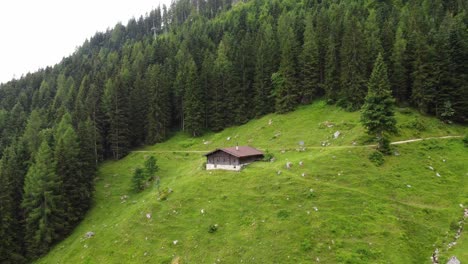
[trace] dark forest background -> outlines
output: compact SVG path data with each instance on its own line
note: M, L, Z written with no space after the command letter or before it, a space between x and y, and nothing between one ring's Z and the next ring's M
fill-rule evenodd
M335 0L252 0L248 1L216 0L178 0L169 7L160 7L139 18L128 21L127 25L120 24L85 41L76 52L55 65L0 85L0 238L0 263L22 263L45 254L52 245L69 234L84 216L92 201L93 181L97 166L104 159L121 159L134 147L163 141L173 132L182 130L197 137L206 131L217 131L272 112L285 113L319 98L350 111L360 110L367 92L367 83L377 56L381 52L388 68L392 91L398 105L417 108L422 113L436 116L446 122L466 123L468 119L468 59L467 2L459 0L386 0L345 1Z

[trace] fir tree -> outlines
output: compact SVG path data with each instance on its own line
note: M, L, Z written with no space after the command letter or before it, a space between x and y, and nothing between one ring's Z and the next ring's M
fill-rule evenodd
M203 129L204 121L204 112L203 95L203 91L200 85L198 77L197 69L194 61L190 58L188 62L187 61L188 73L184 99L185 100L184 107L184 116L185 120L184 122L186 131L191 135L195 137L201 135Z
M152 144L160 142L166 138L169 132L170 116L169 92L168 81L165 73L160 65L153 65L148 68L146 76L146 84L149 90L149 107L147 119L147 132L146 143Z
M71 116L67 113L62 118L56 129L54 137L55 139L55 148L54 152L56 165L56 173L62 184L63 195L65 207L66 224L64 223L65 227L68 228L73 227L84 214L85 213L81 210L81 203L85 201L82 197L86 192L85 184L87 179L83 179L80 170L80 161L79 159L80 147L78 143L78 137L71 124Z
M255 92L254 100L255 104L255 112L257 117L270 113L274 111L274 102L272 96L272 86L271 75L275 72L277 63L276 62L275 54L276 50L276 37L270 23L266 21L262 23L257 39L257 46L255 70L254 88Z
M365 102L362 108L361 122L366 129L368 134L376 136L378 143L378 149L384 152L389 150L384 148L386 140L386 133L396 132L396 120L394 116L394 100L391 94L391 90L387 75L387 68L383 60L382 54L379 54L374 65L374 68L368 83L368 93L365 99Z
M301 57L301 62L302 92L301 99L302 103L309 103L316 97L321 94L319 86L320 78L319 61L318 38L314 28L313 23L312 15L306 15L305 23L304 42Z
M298 103L299 95L296 76L297 75L296 68L296 61L297 59L296 54L298 46L290 15L287 13L283 13L280 18L278 24L278 36L280 36L280 45L281 57L280 64L275 84L275 110L279 113L285 113L294 110Z
M32 257L36 257L44 254L63 232L63 224L65 220L63 216L63 198L61 190L62 183L56 172L55 162L53 158L53 154L46 140L43 140L34 158L34 162L29 169L25 179L24 190L24 198L22 204L25 214L25 240L27 247L28 256Z

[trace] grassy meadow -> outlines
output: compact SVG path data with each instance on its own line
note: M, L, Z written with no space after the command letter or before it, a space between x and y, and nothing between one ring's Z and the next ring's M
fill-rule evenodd
M456 223L462 218L463 210L459 204L468 205L468 150L460 138L427 140L394 146L393 155L387 157L383 166L377 167L367 157L375 150L367 145L372 143L359 123L359 112L349 113L321 101L285 115L269 115L238 127L229 128L219 133L210 133L198 138L191 138L182 133L176 134L166 142L138 149L119 161L107 161L99 167L93 207L82 222L68 238L54 247L54 249L37 263L283 263L430 263L430 257L436 246L440 248L443 261L455 254L463 263L468 261L468 235L465 230L453 249L446 250L446 245L453 240ZM258 162L250 165L240 172L207 171L202 168L205 161L203 153L216 148L236 145L249 145L273 153L275 162ZM397 113L399 134L392 136L392 141L416 138L467 134L467 127L445 124L433 118L422 116L408 109L399 109ZM158 189L153 186L140 193L131 191L131 177L134 169L143 166L144 158L153 154L158 160L161 189L172 189L166 200L158 200ZM304 141L305 150L299 151L299 141ZM294 164L289 171L284 166L288 161ZM90 238L84 238L89 230L96 234ZM340 136L335 140L333 134L340 130Z

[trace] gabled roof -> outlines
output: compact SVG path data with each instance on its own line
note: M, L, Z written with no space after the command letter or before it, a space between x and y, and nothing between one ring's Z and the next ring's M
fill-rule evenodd
M246 146L239 146L237 150L236 147L225 148L221 149L217 149L206 154L204 155L207 156L214 153L218 151L222 151L239 158L244 157L255 156L260 155L264 155L262 152L252 147Z

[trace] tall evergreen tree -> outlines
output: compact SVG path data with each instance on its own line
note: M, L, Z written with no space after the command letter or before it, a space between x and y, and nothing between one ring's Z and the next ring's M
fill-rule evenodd
M45 139L41 144L39 149L35 155L34 162L29 169L25 179L24 190L24 198L22 203L25 213L25 240L27 247L28 256L32 257L36 257L45 253L50 247L63 233L63 224L65 220L63 216L62 194L61 187L62 184L56 172L55 163L52 151Z
M190 58L187 63L188 71L187 82L186 84L184 100L185 100L184 107L184 116L185 120L184 122L186 130L189 134L195 137L201 135L203 129L204 121L204 114L203 91L201 87L199 82L197 69L194 61Z
M170 118L169 88L167 77L167 75L164 71L164 68L159 65L153 65L148 68L146 75L146 84L149 90L149 103L147 133L146 142L152 144L163 141L167 137L169 132Z
M79 159L80 147L78 143L78 138L71 124L71 116L67 113L62 118L55 131L55 146L54 153L56 165L56 173L62 183L63 193L66 222L65 227L68 228L73 227L84 213L81 209L81 203L85 201L82 197L86 193L85 182L88 179L83 179L80 170L80 163Z
M365 92L366 73L365 48L364 36L361 23L354 14L348 13L344 20L344 32L340 55L341 55L341 74L340 78L342 90L341 91L341 97L338 103L342 106L349 110L355 110L361 107L365 97L366 91Z
M275 110L279 113L285 113L294 110L298 103L299 95L297 84L297 57L298 45L293 25L292 16L285 12L280 17L278 23L278 32L281 55L279 70L275 76Z
M362 108L361 122L366 129L368 134L376 136L378 143L378 149L380 150L385 151L386 133L391 132L396 132L396 120L394 116L394 100L391 94L391 89L387 74L387 68L383 60L382 54L379 54L377 58L370 78L368 84L368 93L365 99L365 102Z
M276 70L277 61L276 56L277 45L276 44L276 37L273 28L269 22L272 18L266 20L261 24L256 43L257 49L256 56L255 73L254 86L255 94L254 98L255 112L257 117L270 113L274 111L274 106L271 76Z
M318 37L314 28L312 15L308 14L305 19L305 23L304 42L301 57L301 82L302 86L301 89L302 90L301 99L302 103L310 103L313 99L321 94L320 87L320 80L319 57Z

